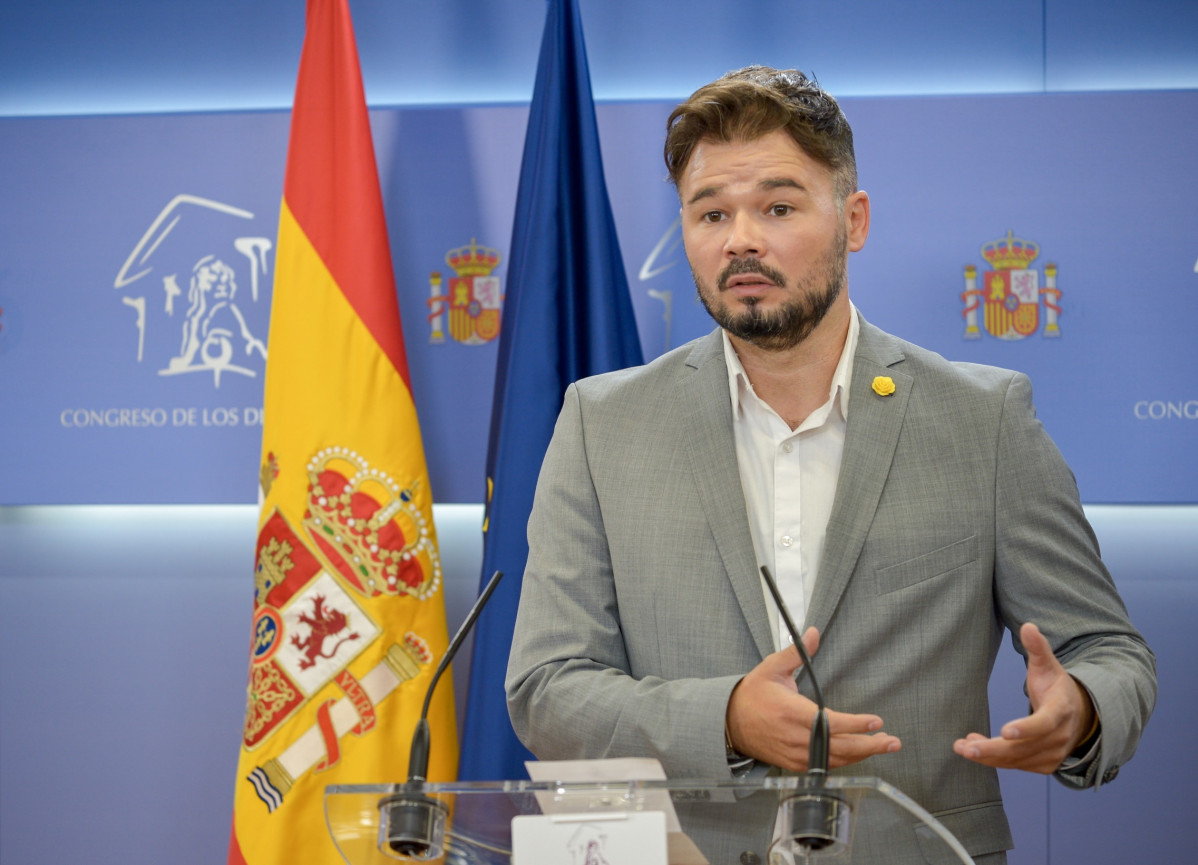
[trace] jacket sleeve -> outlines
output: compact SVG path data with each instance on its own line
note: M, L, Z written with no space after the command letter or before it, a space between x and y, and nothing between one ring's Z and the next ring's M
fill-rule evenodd
M1132 624L1111 576L1100 559L1097 540L1085 516L1074 478L1060 453L1035 416L1029 379L1016 373L1008 386L998 435L996 485L996 600L1016 649L1026 655L1018 637L1020 626L1030 620L1038 625L1066 670L1088 690L1101 722L1101 740L1094 760L1055 776L1069 787L1095 787L1114 779L1119 769L1134 753L1156 699L1155 657Z

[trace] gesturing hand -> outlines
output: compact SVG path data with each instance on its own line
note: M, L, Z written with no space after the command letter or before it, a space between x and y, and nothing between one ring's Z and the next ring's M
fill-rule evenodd
M971 733L954 743L954 751L965 758L991 767L1020 769L1045 774L1054 772L1091 729L1094 721L1094 708L1087 692L1063 667L1053 653L1047 640L1033 623L1025 623L1020 630L1020 638L1027 652L1028 663L1027 690L1032 709L1031 715L1010 721L1004 725L998 737L987 738L978 733Z
M798 649L792 646L767 657L738 683L731 695L726 712L726 724L732 746L739 754L791 771L801 772L808 770L808 750L816 709L814 702L798 693L793 674L802 663ZM872 755L898 751L902 744L897 737L881 732L882 719L876 715L843 713L827 710L830 733L829 768L835 768L858 762ZM815 655L819 644L819 632L812 627L803 636L804 645L810 655Z

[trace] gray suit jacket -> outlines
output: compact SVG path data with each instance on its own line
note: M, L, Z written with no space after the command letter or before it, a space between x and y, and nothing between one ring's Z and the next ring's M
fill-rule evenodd
M953 754L952 740L989 727L987 684L1004 627L1016 635L1023 621L1036 621L1069 671L1088 688L1102 720L1101 752L1077 784L1094 786L1111 779L1134 751L1155 700L1155 661L1125 612L1082 510L1073 476L1034 414L1027 377L1006 370L947 361L863 322L854 364L842 467L807 625L821 629L821 649L813 662L831 709L877 713L904 750L848 767L850 775L876 775L895 785L941 819L975 857L1012 846L995 772ZM530 548L507 677L510 714L520 739L542 760L654 755L671 777L727 778L723 720L731 689L774 645L747 519L735 453L727 372L718 331L639 367L581 381L570 388L544 463L528 532ZM891 376L897 390L884 398L870 388L875 375ZM725 850L734 862L736 850L762 843L747 831Z

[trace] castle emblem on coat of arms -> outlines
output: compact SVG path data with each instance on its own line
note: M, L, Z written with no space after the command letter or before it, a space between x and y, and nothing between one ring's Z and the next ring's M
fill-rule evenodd
M430 274L429 320L431 328L430 342L436 344L445 342L446 318L450 335L457 342L468 345L481 345L496 338L500 330L502 299L500 279L492 273L502 260L497 250L481 246L472 238L470 245L450 250L444 259L456 274L449 279L448 290L443 294L444 283L442 273L435 271Z
M977 318L981 310L982 328L992 336L1006 340L1020 340L1036 332L1041 322L1041 297L1044 310L1043 336L1047 338L1059 337L1060 298L1062 293L1057 287L1057 264L1047 263L1043 268L1043 286L1040 271L1030 267L1040 252L1038 243L1013 236L1009 230L1007 236L984 244L980 252L993 269L980 273L973 263L964 267L965 291L960 295L965 307L962 313L966 324L964 335L965 339L979 339L983 335Z

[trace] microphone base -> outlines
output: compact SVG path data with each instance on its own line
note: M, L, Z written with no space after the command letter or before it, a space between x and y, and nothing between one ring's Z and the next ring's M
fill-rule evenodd
M782 832L779 841L794 853L809 856L816 854L835 856L842 852L849 844L852 822L851 806L844 799L820 790L807 790L784 798L780 805Z
M427 861L437 859L444 855L444 842L448 809L445 804L422 793L423 785L415 785L416 789L385 797L378 802L380 818L378 848L387 857L408 861Z

